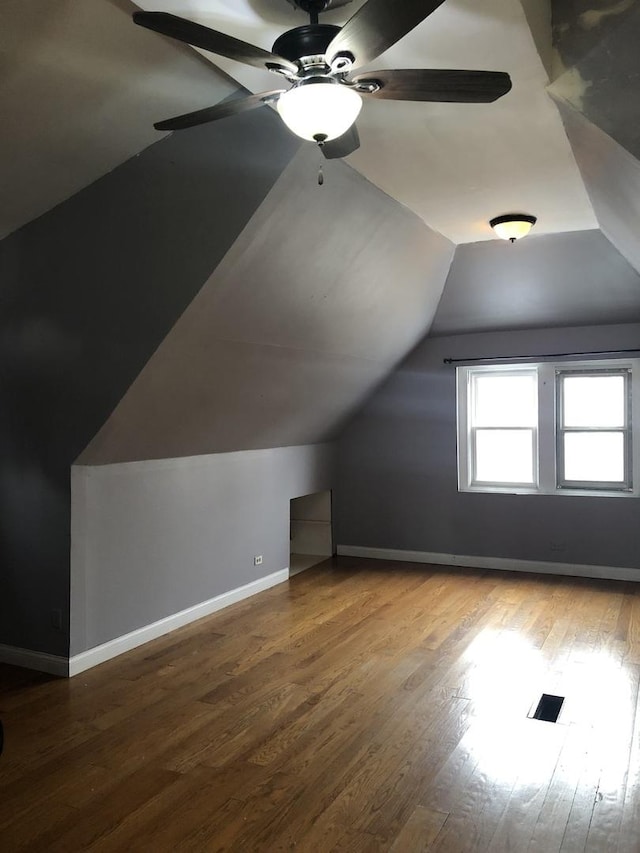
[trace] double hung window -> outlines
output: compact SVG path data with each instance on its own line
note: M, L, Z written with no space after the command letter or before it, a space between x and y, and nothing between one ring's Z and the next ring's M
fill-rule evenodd
M458 368L458 463L459 489L465 491L630 495L637 494L638 474L634 475L634 461L633 412L640 394L633 391L640 372L640 360L602 362L522 364Z

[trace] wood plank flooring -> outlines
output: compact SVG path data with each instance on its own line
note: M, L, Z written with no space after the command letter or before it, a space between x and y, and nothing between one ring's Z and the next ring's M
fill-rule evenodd
M640 585L339 558L324 563L276 587L67 681L0 665L0 715L5 727L5 750L0 760L0 851L159 851L351 851L441 851L510 851L632 853L640 852ZM541 722L527 716L543 691L567 697L557 723Z

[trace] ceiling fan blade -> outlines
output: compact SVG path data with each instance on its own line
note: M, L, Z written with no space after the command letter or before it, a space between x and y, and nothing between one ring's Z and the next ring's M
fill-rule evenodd
M253 95L248 97L226 101L211 107L202 109L159 122L155 123L154 127L158 130L177 130L199 125L220 119L261 106L276 98L285 90L275 90Z
M368 0L346 23L328 46L326 54L330 64L337 54L352 54L355 59L354 67L359 67L369 63L394 44L438 8L445 0Z
M134 12L133 19L136 24L159 33L211 52L264 70L285 71L296 75L298 69L292 62L255 46L191 21L164 12Z
M360 147L360 139L356 125L354 123L342 136L324 143L322 147L322 153L326 159L336 159L343 158L352 153Z
M355 83L357 91L375 98L411 101L478 103L493 102L508 92L512 85L509 75L503 72L452 70L403 69L368 72L351 79L349 83ZM367 84L378 84L381 88L367 93Z

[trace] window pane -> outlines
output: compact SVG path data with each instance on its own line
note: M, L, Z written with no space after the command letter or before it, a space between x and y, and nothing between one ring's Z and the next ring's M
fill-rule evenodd
M481 482L534 484L533 431L529 429L517 430L480 430L475 432L476 444L476 475L475 480Z
M625 423L625 386L624 377L620 375L603 376L564 376L563 385L564 427L623 427Z
M537 403L536 398L537 380L535 375L523 373L507 375L474 375L474 405L473 422L475 426L520 426L524 427L535 426L537 419Z
M564 435L564 450L565 464L564 479L568 481L608 482L625 483L624 458L624 434L619 432L595 432L593 433L568 433Z

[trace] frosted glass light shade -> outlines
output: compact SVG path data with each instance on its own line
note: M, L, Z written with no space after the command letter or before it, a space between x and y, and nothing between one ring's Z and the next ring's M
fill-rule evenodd
M281 95L277 103L277 109L282 119L292 132L302 138L312 141L320 139L327 141L341 136L354 124L362 105L362 99L356 91L340 84L319 82L296 86Z
M523 214L509 214L491 219L490 224L498 237L513 242L527 235L536 221L536 217Z

